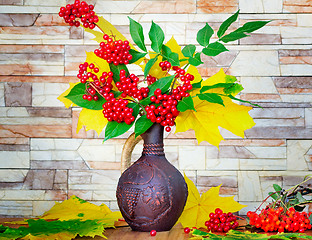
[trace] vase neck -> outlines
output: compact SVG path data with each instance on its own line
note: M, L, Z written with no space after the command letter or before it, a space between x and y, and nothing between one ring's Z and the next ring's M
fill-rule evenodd
M143 141L144 139L143 150L142 155L147 155L164 156L164 148L163 139L164 127L159 124L155 123L144 133L142 135Z

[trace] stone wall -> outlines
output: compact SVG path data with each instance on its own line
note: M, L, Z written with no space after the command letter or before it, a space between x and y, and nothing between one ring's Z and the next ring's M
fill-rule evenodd
M229 45L230 52L223 53L216 57L206 57L206 63L200 70L203 76L213 75L222 67L229 74L236 75L245 88L240 97L260 104L264 108L255 108L250 113L257 125L246 132L246 139L241 139L226 131L222 130L227 140L222 142L219 149L206 143L198 145L192 131L167 136L164 142L167 158L194 181L201 192L222 183L221 194L225 196L234 195L236 200L249 205L241 213L254 208L272 189L272 184L277 183L286 188L301 181L312 169L312 5L311 0L226 0L206 1L202 0L138 1L116 1L95 0L95 11L114 24L125 36L129 37L127 15L137 20L148 30L152 19L164 29L168 41L172 34L180 44L195 43L195 34L207 21L215 29L228 17L239 8L241 12L235 28L250 20L275 20L249 37ZM99 136L93 131L75 133L79 108L66 109L56 98L68 87L68 82L75 82L79 63L85 60L85 50L90 51L96 47L96 43L91 40L92 36L81 29L68 28L57 15L60 6L66 4L66 0L0 0L0 215L36 216L48 209L57 201L61 201L73 194L96 203L106 203L112 209L117 209L115 190L120 173L120 160L121 150L127 134L102 144L103 133ZM133 159L138 158L142 148L141 144L134 150Z

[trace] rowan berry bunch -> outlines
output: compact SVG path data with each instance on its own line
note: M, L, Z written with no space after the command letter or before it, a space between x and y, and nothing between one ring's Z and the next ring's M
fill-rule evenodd
M132 115L133 111L133 109L128 107L127 108L128 100L122 99L118 99L112 98L111 100L103 104L103 112L105 119L106 117L108 121L115 121L119 123L124 122L129 125L135 120L134 116Z
M120 71L120 81L116 83L116 88L117 86L118 90L122 92L121 96L122 98L126 98L127 96L135 98L139 100L143 100L142 99L147 97L149 92L149 90L147 87L143 87L139 88L138 86L139 80L139 76L138 78L135 74L131 74L128 76L126 75L126 71L123 69L121 70Z
M211 212L209 215L209 220L205 222L205 225L209 231L216 232L227 232L232 229L236 229L239 225L239 224L235 215L232 214L234 213L228 212L229 213L224 213L220 208L216 208L215 211L216 212Z
M113 38L106 34L105 33L103 37L104 41L100 43L100 47L99 49L95 49L94 52L97 56L105 60L109 63L112 63L117 66L117 65L124 64L129 64L129 62L132 58L132 56L129 52L130 48L129 42L128 41L116 40L114 42Z
M272 208L269 207L264 209L258 215L256 212L248 211L247 215L251 221L249 223L257 228L264 230L266 232L270 231L287 232L285 231L292 232L297 232L304 233L307 229L311 229L311 226L308 214L305 212L300 212L296 211L292 206L288 210L283 208L284 207Z
M70 26L74 26L79 27L81 23L79 22L81 21L84 27L92 29L95 28L96 24L99 20L98 16L96 16L94 10L93 12L94 6L95 5L89 4L91 5L88 4L84 1L80 2L80 0L75 0L74 4L67 4L66 7L61 7L59 12L59 16L64 18L65 22L69 24Z

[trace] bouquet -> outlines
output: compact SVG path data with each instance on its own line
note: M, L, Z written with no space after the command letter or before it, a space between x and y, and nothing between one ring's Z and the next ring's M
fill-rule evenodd
M258 21L248 22L230 33L228 29L238 18L239 10L223 22L215 35L214 31L207 22L204 27L197 32L196 40L198 45L189 44L181 48L173 37L165 43L165 34L158 24L152 22L148 34L150 45L146 45L143 29L140 23L129 17L129 25L132 41L128 41L114 26L94 12L94 6L83 1L77 0L73 3L60 8L59 16L64 18L65 22L74 27L84 26L85 31L92 33L100 46L92 52L87 52L86 62L80 64L77 76L79 80L76 84L71 84L69 89L59 97L66 107L75 106L83 107L78 122L78 132L84 124L87 130L94 129L99 134L105 127L105 137L104 141L118 136L126 132L133 126L136 137L143 133L155 123L161 124L169 133L175 125L175 132L182 132L193 128L198 142L205 141L217 146L223 138L218 127L224 128L239 136L244 137L244 131L255 125L248 112L252 107L235 103L238 101L250 104L251 103L235 97L243 88L234 76L228 75L221 69L218 73L207 79L203 79L196 68L202 64L202 55L215 56L228 50L224 44L246 37L251 33L266 25L270 21ZM136 75L128 70L129 65L138 65L142 70L142 74ZM211 41L214 34L217 40Z

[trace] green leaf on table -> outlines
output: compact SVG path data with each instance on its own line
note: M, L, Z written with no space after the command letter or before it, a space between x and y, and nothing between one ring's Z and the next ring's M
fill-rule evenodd
M194 53L195 53L196 47L195 45L189 44L190 45L186 45L182 50L182 54L186 57L193 57Z
M64 97L70 100L75 104L81 107L93 110L100 110L102 109L102 105L107 101L102 97L99 97L99 100L97 101L91 101L85 100L83 99L83 95L86 94L86 88L85 84L81 83L79 83L73 87L67 96Z
M220 38L226 31L230 26L233 23L237 20L238 16L240 10L238 10L238 11L223 22L219 28L218 33L217 31L217 36Z
M180 102L179 100L177 107L178 111L183 112L187 110L192 110L196 111L196 109L195 109L193 100L191 96L183 98Z
M216 103L224 106L223 100L222 99L218 94L214 93L204 93L196 95L198 96L200 100L204 100L209 102L212 103Z
M221 41L225 43L232 42L230 41L235 41L242 38L249 36L242 32L234 32L236 31L232 32L226 35L219 39Z
M130 124L129 125L124 122L119 123L116 121L111 121L106 125L105 132L105 136L104 141L119 136L124 133L128 131L132 126L135 123L133 122ZM132 115L136 118L139 112L139 105L136 103L129 103L127 106L131 108L133 108L133 113Z
M154 95L154 91L158 88L161 89L162 93L166 92L170 87L175 76L168 76L161 78L152 84L148 86L149 90L149 92L148 97L140 101L140 104L145 105L151 104L150 97Z
M111 70L113 74L113 79L115 83L120 81L120 70L122 70L122 69L126 71L126 75L129 75L129 72L127 67L125 66L127 65L121 64L117 65L117 66L112 63L109 64Z
M201 54L199 51L198 53L196 53L194 57L190 57L188 60L190 64L194 66L197 66L204 63L201 61L200 53Z
M202 51L205 55L210 56L216 56L221 53L225 51L229 51L224 45L218 42L213 42L215 43L208 44L208 46L204 48L203 49Z
M158 58L158 54L156 57L149 60L145 66L144 71L144 77L146 78L149 73L149 72L153 65L157 62Z
M151 41L151 47L156 53L160 53L160 51L161 51L165 36L164 37L164 33L160 26L156 24L152 21L152 24L149 33L149 37Z
M149 129L153 124L153 122L149 119L148 119L146 115L141 116L136 122L135 125L135 130L134 128L135 133L135 137L139 136L140 135Z
M132 56L132 58L129 62L129 64L133 63L144 57L147 53L142 53L137 51L133 49L130 49L129 52Z
M130 21L130 26L129 24L130 32L131 36L135 44L142 50L146 52L147 50L144 41L143 26L142 28L141 24L132 19L133 18L128 17Z
M201 46L206 47L209 43L210 39L212 36L214 32L212 28L207 24L209 23L206 23L204 27L198 31L196 41L197 39L197 41Z

